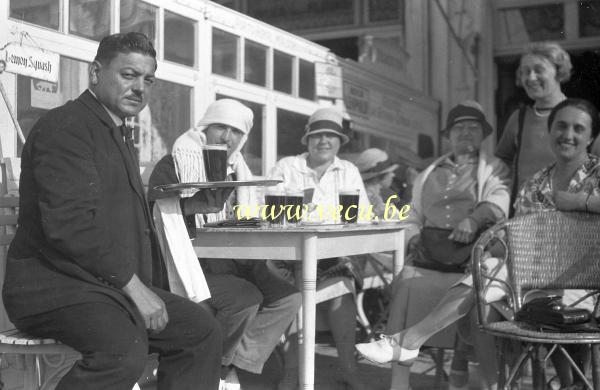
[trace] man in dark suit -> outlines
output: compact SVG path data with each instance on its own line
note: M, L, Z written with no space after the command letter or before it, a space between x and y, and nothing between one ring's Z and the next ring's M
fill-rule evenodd
M19 329L36 336L54 338L81 352L82 357L61 380L56 389L93 389L130 390L142 373L149 351L159 353L158 389L218 389L222 339L219 328L212 315L193 302L164 291L163 265L129 132L124 129L123 120L140 112L148 102L156 70L155 51L147 37L140 33L114 34L103 39L90 69L89 89L78 98L48 112L33 128L23 149L20 185L20 216L16 236L9 249L3 297L10 319ZM195 206L208 212L221 209L224 202L220 192L205 191L194 197Z

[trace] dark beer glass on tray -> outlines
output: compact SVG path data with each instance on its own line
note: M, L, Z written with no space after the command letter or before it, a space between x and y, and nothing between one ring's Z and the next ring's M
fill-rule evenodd
M358 219L359 205L359 197L360 191L357 189L344 189L339 191L339 203L341 207L340 212L340 218L342 223L356 223Z
M225 181L227 176L227 144L208 144L203 146L203 157L207 179L207 181Z

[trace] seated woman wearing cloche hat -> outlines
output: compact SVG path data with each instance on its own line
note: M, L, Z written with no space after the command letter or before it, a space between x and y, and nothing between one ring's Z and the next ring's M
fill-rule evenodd
M383 193L390 194L391 192L390 187L395 176L395 172L399 165L392 162L386 152L377 148L371 148L362 152L355 161L355 164L359 170L365 186L369 200L373 208L373 213L380 220L385 218L385 213L386 203L393 205L398 204L398 198L392 198L384 199Z
M269 178L283 180L282 187L292 190L312 189L312 205L326 207L338 204L338 192L344 188L359 190L359 207L367 209L369 202L358 168L350 162L337 157L340 147L349 142L348 131L341 112L337 108L329 107L316 110L309 119L301 143L307 146L307 152L296 156L286 157L278 161L270 173ZM355 282L361 282L353 262L348 257L319 260L317 280L317 292L318 312L325 312L327 323L332 332L337 347L340 367L339 381L344 382L354 390L365 390L370 388L359 380L354 353L356 308L354 300ZM298 386L296 339L294 336L285 352L285 375L279 386L279 390L296 390ZM310 221L335 222L328 213L321 213L315 208L308 217ZM293 279L289 265L285 262L274 263L284 274Z
M408 219L406 233L408 248L407 264L394 282L394 292L387 332L390 336L383 336L382 340L357 345L358 351L368 359L381 363L396 361L408 367L418 356L420 347L433 335L442 329L441 323L447 324L443 321L422 320L408 332L397 332L418 321L442 298L447 289L462 277L470 255L469 244L474 242L481 231L506 217L509 204L509 169L504 163L481 148L482 140L493 132L478 102L466 101L452 108L448 115L446 127L441 131L449 141L451 152L439 158L418 175L413 185L412 206ZM489 350L485 352L484 343L489 342L493 349L493 339L480 335L482 340L474 345L484 382L496 382L496 363L489 361ZM437 312L438 317L464 311L462 306L447 306L447 313ZM436 253L439 248L454 248L456 243L462 244L454 254L447 249ZM455 262L446 262L452 253ZM390 356L384 356L383 350L390 352ZM386 348L387 345L402 346Z

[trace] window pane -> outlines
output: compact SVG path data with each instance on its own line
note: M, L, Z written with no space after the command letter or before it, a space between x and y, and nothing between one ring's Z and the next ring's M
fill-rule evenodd
M403 22L404 6L404 0L369 0L369 4L368 17L369 22L395 21L399 20Z
M275 50L274 53L273 87L275 90L291 94L292 92L292 74L293 58L292 56Z
M212 72L221 75L236 79L237 62L237 50L239 37L215 28L213 28L212 57Z
M299 96L306 99L313 100L315 99L315 73L314 64L310 62L304 60L300 60L299 67Z
M283 157L301 154L306 151L306 146L302 145L300 141L309 117L305 115L282 109L277 109L277 158L278 160Z
M139 32L145 34L156 46L157 7L150 5L139 0L120 0L120 32Z
M47 111L63 104L67 101L77 97L88 87L88 63L64 57L60 57L60 70L58 83L52 83L41 80L23 76L17 76L17 118L25 136L26 137L37 120ZM23 147L22 143L18 141L18 151L17 155L20 156Z
M252 0L247 2L247 12L250 16L287 30L294 30L349 25L354 24L355 6L358 2L351 0L321 0L317 1L311 0Z
M165 10L164 41L165 39L164 50L164 59L189 66L194 66L196 44L195 37L195 21Z
M579 1L579 16L580 36L584 37L595 36L600 35L600 4L596 1Z
M138 150L141 163L156 162L170 151L177 137L187 131L191 126L191 87L156 79L148 107L138 114L135 126L135 145Z
M70 0L69 7L69 32L73 34L78 35L98 41L109 34L110 30L110 0Z
M316 40L315 42L330 49L334 53L338 56L343 58L352 59L358 62L359 58L359 50L360 46L359 41L359 37L355 36L349 36L351 37L335 38L336 39Z
M263 112L264 106L260 104L230 96L217 94L216 99L218 100L227 98L237 100L252 110L253 114L253 126L245 144L242 149L242 154L253 175L262 175L262 142L263 120Z
M44 27L46 27L58 30L59 24L59 0L38 0L36 1L10 0L10 17L13 18L18 19Z
M249 40L245 40L245 52L244 75L244 81L261 86L266 86L266 66L267 48L264 46Z
M563 4L549 4L545 5L503 9L498 12L499 21L499 31L497 35L498 44L502 45L547 40L560 40L565 39L565 21Z

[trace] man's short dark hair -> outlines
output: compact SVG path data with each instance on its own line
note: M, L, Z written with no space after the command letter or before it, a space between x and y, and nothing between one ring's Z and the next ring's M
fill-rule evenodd
M103 38L99 45L96 56L94 60L104 64L108 63L118 55L119 53L128 54L132 52L138 53L156 58L156 52L150 39L144 34L136 32L129 32L127 33L119 33L110 35Z

